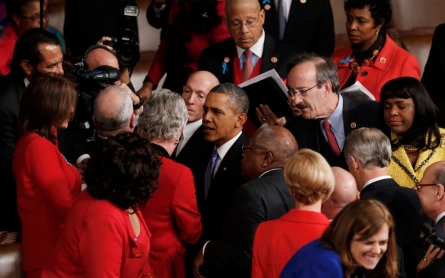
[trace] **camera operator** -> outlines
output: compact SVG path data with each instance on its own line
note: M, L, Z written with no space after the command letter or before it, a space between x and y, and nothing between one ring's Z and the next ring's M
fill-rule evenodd
M445 227L445 191L444 187L445 183L445 161L440 161L431 165L425 170L423 178L416 187L418 196L421 204L421 211L427 216L434 221L435 225L434 224L435 236L431 230L430 234L436 238L444 239L445 235L444 231ZM417 267L419 275L418 277L444 277L445 269L445 258L442 258L444 251L439 248L432 249L438 244L431 244L428 249L427 253Z
M52 73L60 75L64 74L62 67L63 56L58 38L53 34L45 30L35 28L27 31L18 39L14 49L13 56L11 63L11 72L4 76L0 81L0 179L1 183L0 190L0 209L3 213L0 216L0 238L5 238L2 232L9 232L11 240L7 243L14 243L16 238L17 233L20 229L20 223L17 210L15 181L12 174L12 155L16 144L15 133L18 127L17 122L20 102L24 91L28 84L37 76L42 73ZM0 245L5 242L0 241Z

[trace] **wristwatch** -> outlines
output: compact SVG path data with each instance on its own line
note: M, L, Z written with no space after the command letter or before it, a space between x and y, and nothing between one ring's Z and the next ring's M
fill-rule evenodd
M140 95L140 94L135 93L136 97L137 95L139 99L139 103L138 104L134 104L133 107L134 110L138 110L143 104L143 99Z

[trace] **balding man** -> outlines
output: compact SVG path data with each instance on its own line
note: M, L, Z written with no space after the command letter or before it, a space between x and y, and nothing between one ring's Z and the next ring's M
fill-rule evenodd
M292 134L283 127L263 125L249 140L243 147L243 157L241 165L242 175L250 181L236 190L233 196L231 206L220 237L209 241L195 259L195 273L200 273L199 265L203 262L202 273L205 277L250 277L252 266L252 249L255 232L259 224L265 221L279 218L295 206L295 199L290 195L288 187L284 179L283 170L285 163L297 149L297 144Z
M210 71L218 78L221 83L228 82L239 84L264 72L275 69L281 77L286 77L286 66L297 49L283 46L276 43L271 35L265 33L262 27L265 19L265 12L261 7L258 0L227 0L225 10L226 16L225 21L231 37L218 43L213 45L202 51L197 69Z
M331 220L348 204L358 199L356 182L353 176L347 171L339 167L332 167L332 171L334 175L335 179L335 185L333 193L330 195L329 199L323 202L321 211L327 218Z
M408 277L415 277L417 264L420 260L424 252L417 247L415 243L420 231L420 226L423 220L420 216L420 202L416 195L414 190L399 186L388 174L388 167L391 160L392 151L390 141L381 131L375 128L360 128L352 132L346 137L344 151L349 171L355 178L361 199L370 198L375 199L383 203L389 210L394 220L397 245L402 248L405 260L405 270Z

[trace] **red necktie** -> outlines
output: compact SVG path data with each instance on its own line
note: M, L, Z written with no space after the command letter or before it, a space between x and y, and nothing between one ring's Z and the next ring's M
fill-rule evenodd
M328 140L328 144L331 149L337 157L340 156L341 152L339 147L335 136L331 129L331 126L329 122L325 119L322 123L323 129L324 129Z
M248 80L250 77L252 73L253 69L253 65L250 59L253 53L252 52L249 48L244 51L245 59L242 69L242 73L244 81Z

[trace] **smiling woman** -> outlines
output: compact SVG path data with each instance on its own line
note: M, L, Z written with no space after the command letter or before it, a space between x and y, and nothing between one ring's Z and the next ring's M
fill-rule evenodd
M434 162L445 159L445 130L438 127L443 125L444 121L438 109L429 97L428 93L422 84L414 78L408 77L402 77L390 81L383 86L382 90L380 106L380 122L383 130L391 140L392 148L393 152L389 169L389 173L399 185L412 188L420 181L426 168Z

